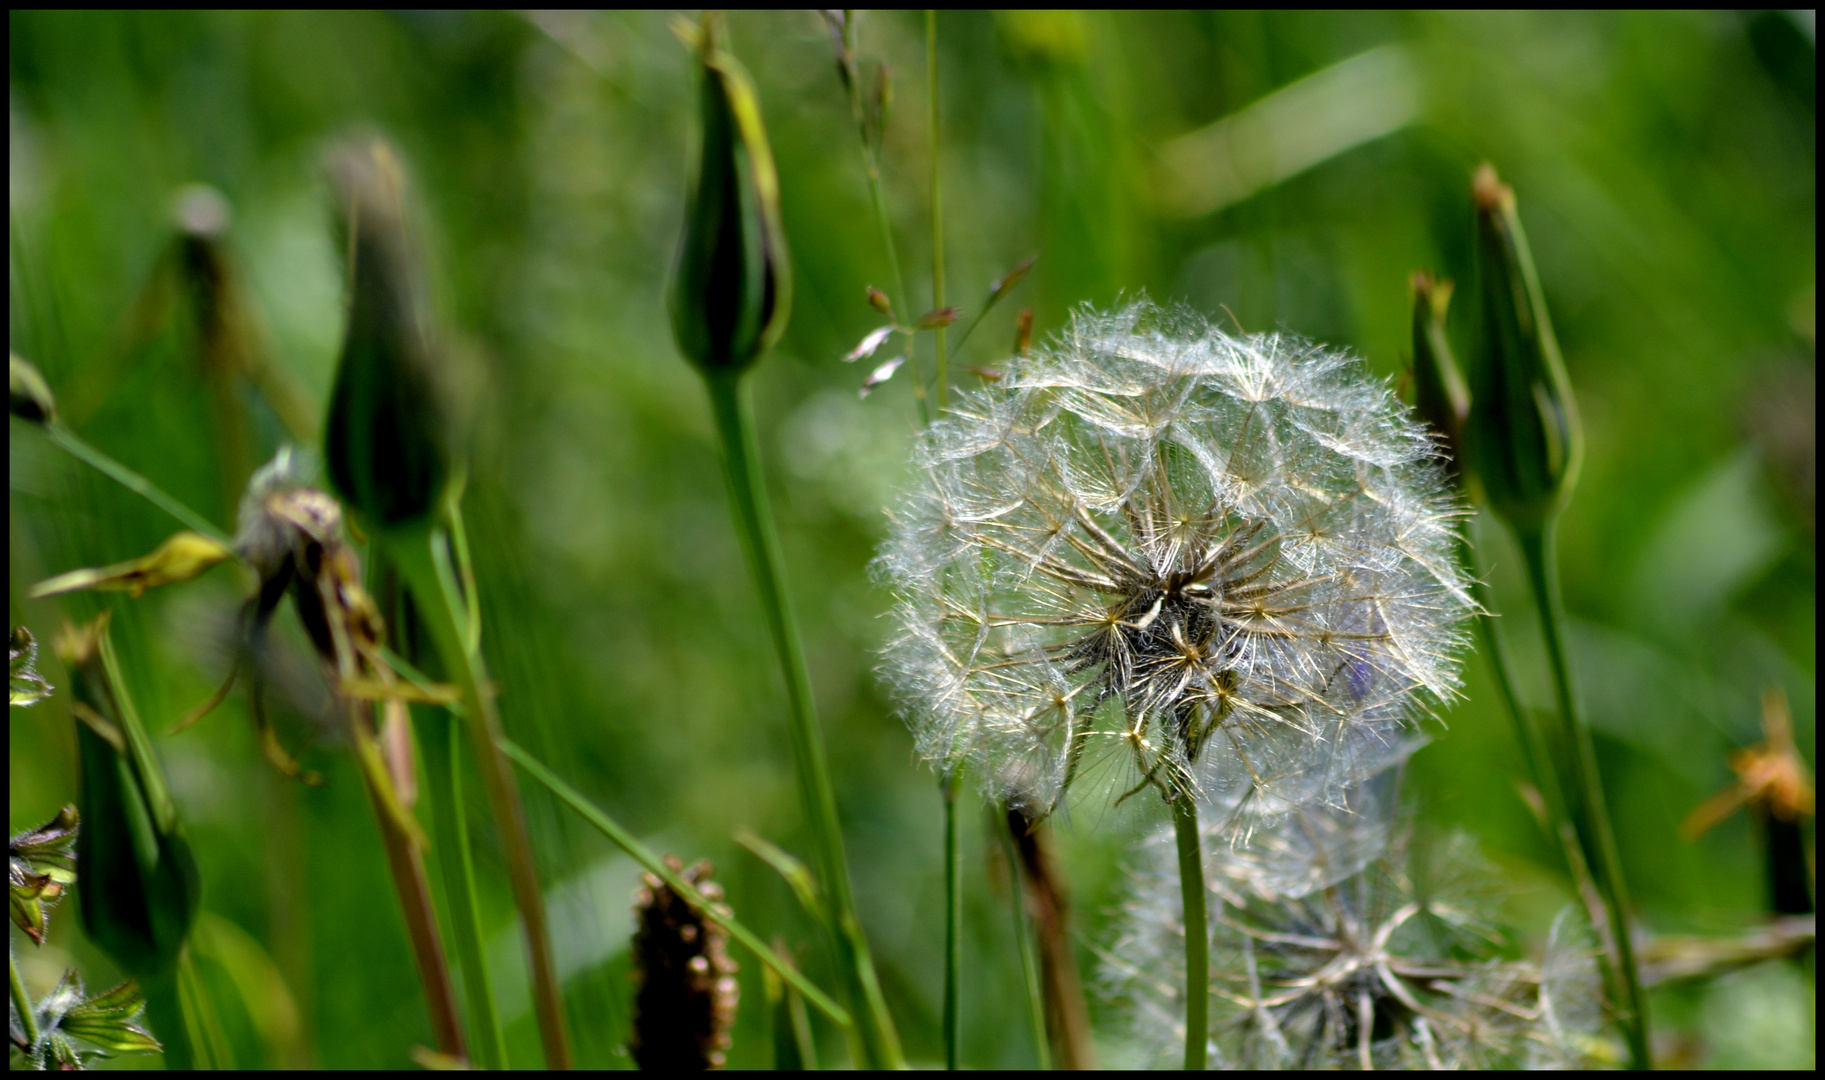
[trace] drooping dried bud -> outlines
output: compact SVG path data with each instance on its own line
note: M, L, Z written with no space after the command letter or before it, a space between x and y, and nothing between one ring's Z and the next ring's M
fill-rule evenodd
M635 978L639 981L630 1051L641 1069L681 1071L721 1068L739 998L736 963L726 955L726 932L696 911L654 875L647 872L634 896L638 926L634 942ZM710 880L711 864L701 861L686 871L678 858L667 855L666 864L713 904L721 900L721 888Z
M71 673L80 760L79 800L85 818L76 845L83 883L77 897L86 932L122 970L140 980L166 972L181 950L198 910L200 883L194 856L183 833L161 769L123 683L107 637L106 618L67 634L58 642L59 654Z
M703 81L703 128L700 161L689 192L687 215L668 300L679 350L705 374L742 372L783 333L790 307L790 270L778 205L778 178L752 83L737 59L717 45L714 20L706 20L695 37Z
M55 400L44 378L33 365L14 353L9 353L9 410L11 415L33 423L46 424L54 420L56 415Z
M1582 454L1582 437L1575 404L1512 192L1487 164L1480 167L1472 184L1476 209L1477 321L1470 367L1471 418L1466 449L1470 463L1493 510L1513 525L1537 529L1557 513L1575 480Z
M327 417L325 456L332 485L366 522L383 529L423 524L436 514L451 472L449 443L450 417L425 324L406 221L403 169L388 145L374 138L346 148L333 159L332 176L350 253L350 307L348 328Z
M1469 393L1445 332L1446 311L1454 287L1450 281L1436 281L1427 271L1415 271L1411 278L1413 297L1412 333L1415 404L1419 415L1443 440L1454 474L1461 476L1462 443L1470 407Z

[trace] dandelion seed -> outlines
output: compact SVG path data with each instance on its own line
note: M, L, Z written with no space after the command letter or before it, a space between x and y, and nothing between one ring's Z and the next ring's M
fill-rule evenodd
M1202 790L1228 807L1280 811L1315 799L1337 801L1346 789L1405 753L1405 733L1417 708L1455 692L1462 619L1472 608L1451 552L1460 510L1445 484L1433 444L1384 386L1347 355L1283 335L1232 338L1186 312L1165 312L1143 301L1108 315L1080 312L1060 339L1012 361L1003 380L969 394L922 438L916 452L917 484L900 502L877 570L897 593L897 631L883 665L926 758L947 769L966 763L1000 797L1038 817L1054 809L1072 786L1090 784L1119 799L1143 790Z
M1253 864L1217 857L1211 871L1211 1047L1213 1064L1229 1069L1587 1067L1600 1014L1593 955L1566 914L1556 922L1541 963L1503 959L1503 942L1490 918L1492 874L1461 835L1423 849L1401 834L1379 855L1350 875L1298 896L1266 889ZM1164 1063L1182 1031L1182 927L1168 841L1162 835L1136 871L1119 938L1104 954L1103 988L1126 1006L1134 1043ZM1366 817L1362 842L1373 847L1385 838L1374 815ZM1349 817L1332 819L1347 833Z

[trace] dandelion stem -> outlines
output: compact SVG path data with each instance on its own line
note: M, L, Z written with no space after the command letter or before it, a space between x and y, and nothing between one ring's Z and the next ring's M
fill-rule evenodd
M426 760L433 824L455 949L465 982L473 1060L478 1067L491 1070L507 1068L500 1017L492 986L481 931L471 849L463 811L457 722L441 709L432 709L421 746Z
M29 1052L37 1047L40 1035L35 1009L21 976L13 950L13 943L9 934L9 988L16 1015L20 1021Z
M782 562L762 476L752 416L737 372L717 371L706 375L738 532L778 656L787 691L790 734L804 809L817 850L820 875L829 896L830 929L839 953L839 964L864 1060L856 1063L863 1068L899 1068L904 1065L898 1037L882 996L863 931L856 915L836 804L804 656L784 582Z
M1194 795L1190 791L1180 790L1171 802L1179 865L1186 953L1186 1009L1184 1070L1201 1072L1206 1068L1209 982L1209 940L1206 922L1206 889L1202 864L1201 840Z
M442 527L401 537L389 550L425 614L440 657L461 688L465 723L502 844L527 949L534 1001L547 1067L555 1069L570 1069L570 1059L538 876L519 793L511 771L495 743L503 734L481 654L466 649L466 605L460 593L446 533Z
M1046 1072L1052 1069L1050 1041L1046 1027L1044 997L1030 929L1027 918L1026 889L1021 861L1008 829L1009 816L1007 806L1002 804L996 817L995 830L1000 838L1008 868L1016 940L1033 1028L1039 1069Z
M155 505L191 529L225 546L232 546L232 539L206 519L141 475L90 444L60 423L52 423L47 429L50 439L54 444Z
M1648 1038L1648 1018L1632 941L1628 894L1608 813L1589 726L1576 704L1564 634L1564 615L1557 570L1554 522L1550 519L1538 527L1515 529L1539 611L1568 752L1561 756L1569 762L1575 784L1577 812L1573 816L1588 865L1592 865L1608 916L1609 937L1622 980L1623 1001L1616 1002L1629 1045L1632 1067L1645 1070L1652 1067Z
M940 784L944 804L945 960L943 1031L946 1068L953 1071L960 1069L960 1036L961 904L962 900L957 806L959 777L953 772L945 772Z
M936 14L935 8L926 10L927 56L927 92L929 108L929 137L931 172L931 206L933 294L932 308L937 311L945 306L944 272L944 242L940 153L941 149ZM935 332L937 415L942 416L946 409L948 375L947 368L946 329L940 325Z

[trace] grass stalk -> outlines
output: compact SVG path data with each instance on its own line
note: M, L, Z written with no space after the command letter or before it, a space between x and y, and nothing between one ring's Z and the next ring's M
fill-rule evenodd
M898 1037L883 999L864 934L857 918L834 794L801 643L785 588L782 561L761 471L756 433L738 372L709 373L706 378L738 532L786 684L790 737L803 807L817 851L819 872L829 899L828 910L846 994L856 1017L856 1028L863 1059L856 1064L864 1068L898 1068L904 1065Z
M1009 816L1007 806L1002 804L994 822L994 828L1000 840L1008 870L1016 942L1034 1037L1039 1070L1046 1071L1052 1070L1051 1042L1047 1031L1045 1005L1038 964L1028 920L1025 876L1020 858L1007 827Z
M536 1013L547 1067L567 1070L571 1064L540 886L517 784L496 744L503 734L481 654L466 647L475 637L466 629L467 611L452 561L446 531L438 528L399 538L404 542L388 543L389 551L419 604L445 667L461 688L464 719L490 808L501 839L515 902L521 918Z
M1203 1071L1206 1067L1208 1028L1209 963L1209 940L1206 922L1206 889L1202 863L1201 841L1195 799L1190 791L1180 790L1171 802L1179 865L1186 953L1186 1010L1184 1070Z
M46 427L52 443L117 482L122 486L144 498L182 523L188 528L228 547L232 546L231 538L206 519L141 475L85 441L61 423L52 423Z
M962 892L961 885L958 814L957 810L959 778L955 773L946 773L941 780L941 792L944 804L945 957L943 1025L946 1070L960 1070L961 1017L960 1013L961 927Z
M846 1031L854 1025L849 1012L834 1001L750 929L736 921L725 905L713 904L662 861L660 857L531 754L504 737L499 742L500 750L597 830L687 902L708 921L724 928L737 942L752 951L760 961Z
M431 805L433 834L440 853L440 866L456 958L464 975L472 1060L480 1068L494 1070L508 1067L499 1011L494 995L482 934L471 850L463 808L457 721L442 709L432 709L426 729L428 737L422 740Z
M1576 703L1564 633L1565 622L1556 561L1554 523L1550 520L1536 528L1517 528L1516 533L1540 615L1565 742L1563 757L1570 766L1573 782L1572 817L1587 864L1591 866L1608 917L1610 946L1615 950L1614 964L1620 975L1623 1000L1617 1002L1634 1069L1651 1069L1647 1010L1633 945L1628 894L1607 809L1589 725Z
M940 122L936 9L926 9L927 59L927 91L929 110L929 153L931 169L931 206L933 294L932 308L936 310L945 307L944 256L944 238L942 204ZM941 417L946 410L948 379L946 328L938 327L935 333L937 415Z

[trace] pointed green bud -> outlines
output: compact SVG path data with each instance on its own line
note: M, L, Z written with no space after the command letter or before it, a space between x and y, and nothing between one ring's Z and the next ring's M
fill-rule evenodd
M1511 190L1486 163L1475 176L1477 312L1470 376L1471 408L1467 450L1469 463L1493 510L1513 526L1540 528L1557 513L1575 481L1582 454L1582 439L1577 410Z
M77 903L87 935L125 972L142 980L171 970L199 910L200 882L194 857L181 828L160 767L119 676L119 668L108 643L106 616L85 628L68 632L57 645L70 673L80 761L79 802L83 809L82 827L76 840L76 864L82 874Z
M33 423L47 424L53 421L56 415L55 400L43 376L33 365L16 354L9 352L9 410L11 415Z
M717 46L715 20L705 20L695 36L701 74L703 130L699 166L689 191L687 215L668 300L679 350L705 374L738 373L750 366L783 333L790 307L790 269L779 213L778 179L751 81L735 57Z
M1437 281L1427 271L1415 271L1411 277L1413 297L1412 335L1415 406L1422 419L1440 436L1454 475L1461 476L1462 444L1470 406L1469 393L1445 332L1446 314L1453 287L1450 281Z
M350 259L350 299L348 328L327 417L324 445L328 476L335 489L366 523L384 529L428 523L438 510L451 473L450 412L427 332L405 214L405 178L397 157L384 142L371 138L344 149L332 161L332 177Z

